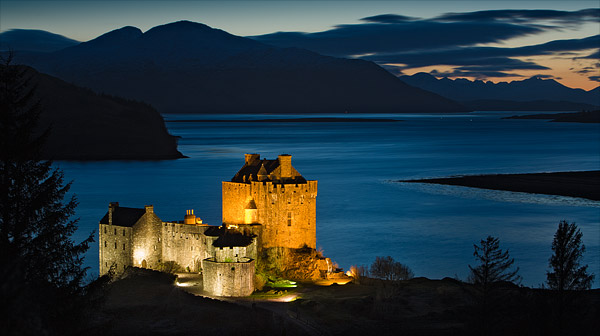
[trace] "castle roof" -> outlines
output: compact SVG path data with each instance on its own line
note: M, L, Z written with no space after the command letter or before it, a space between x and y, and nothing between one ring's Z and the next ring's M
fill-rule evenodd
M278 159L269 160L267 159L260 159L260 154L246 154L246 160L244 165L235 175L231 180L231 182L245 183L251 183L252 181L271 182L290 184L302 184L306 183L306 179L291 165L291 155L280 155ZM282 165L282 158L289 158ZM287 172L282 169L284 165L287 165Z
M112 222L113 225L127 227L131 227L146 213L145 209L134 208L122 207L118 206L113 209ZM100 224L109 224L109 214L108 211L100 221Z

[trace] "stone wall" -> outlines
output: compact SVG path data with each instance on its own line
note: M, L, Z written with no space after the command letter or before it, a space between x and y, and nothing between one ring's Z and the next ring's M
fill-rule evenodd
M106 274L113 266L116 273L122 273L125 269L127 267L132 265L132 228L105 224L99 224L99 276Z
M316 248L316 209L317 181L308 181L304 184L281 184L269 182L252 182L248 183L222 182L223 223L237 225L245 223L245 209L253 200L258 210L258 223L262 224L262 247L266 248L279 246L293 248L300 248L305 245L311 248Z
M201 269L201 261L206 258L213 256L210 252L210 248L206 248L209 244L211 248L214 238L205 236L204 232L208 226L206 225L197 225L177 223L162 223L162 262L174 262L184 270L188 270L192 272L199 272Z
M239 297L251 295L254 290L255 260L246 257L242 262L216 262L214 258L207 258L202 261L204 291L212 295L220 296Z
M160 218L154 213L152 207L146 207L146 212L133 227L133 266L158 270L162 261L162 231L161 233L162 222Z

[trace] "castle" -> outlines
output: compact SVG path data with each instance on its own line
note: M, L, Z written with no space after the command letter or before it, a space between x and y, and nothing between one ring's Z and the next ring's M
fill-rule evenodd
M122 207L116 202L109 203L108 211L99 222L99 263L100 276L110 272L120 273L131 266L167 271L182 268L189 272L202 272L204 289L208 293L221 296L248 296L254 289L255 262L263 249L274 248L316 248L316 209L317 181L306 180L291 164L291 155L280 155L274 160L261 159L259 154L246 154L244 165L231 180L222 182L222 226L205 225L201 219L195 216L193 210L187 210L183 221L162 221L154 212L154 207L149 205L142 209Z

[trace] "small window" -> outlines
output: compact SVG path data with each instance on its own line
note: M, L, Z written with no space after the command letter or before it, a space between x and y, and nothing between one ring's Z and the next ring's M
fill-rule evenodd
M157 249L156 245L154 245L154 249L156 252Z
M107 241L104 242L104 247L107 247Z
M108 267L107 262L105 262L105 267Z
M125 249L125 245L123 242L123 246L122 244L123 252Z
M124 237L125 235L125 229L123 229L122 234Z
M288 212L288 216L287 223L288 226L291 226L292 222L292 213L290 212Z
M114 244L115 248L116 250L117 248L117 244L116 240Z

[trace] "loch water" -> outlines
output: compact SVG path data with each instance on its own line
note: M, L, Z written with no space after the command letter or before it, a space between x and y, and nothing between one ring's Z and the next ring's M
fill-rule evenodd
M164 115L170 133L180 137L179 150L190 158L167 161L147 161L55 162L65 173L65 178L73 181L72 189L80 203L77 209L80 227L74 239L80 240L96 228L110 201L118 201L122 206L139 207L152 203L158 216L164 220L181 220L187 209L193 209L207 224L221 224L221 181L229 180L243 164L244 153L260 153L261 157L272 159L283 153L291 154L294 167L307 178L319 181L317 203L317 246L344 269L354 265L368 265L378 256L389 256L409 266L416 275L430 278L467 277L469 264L474 265L473 245L488 235L499 237L502 248L509 250L526 286L538 286L544 282L554 233L560 220L576 222L583 233L583 240L586 246L585 261L597 276L594 287L600 286L600 202L576 198L497 191L450 186L398 183L394 180L470 174L515 173L592 170L600 170L600 124L556 123L543 120L507 120L500 117L528 113L518 112L477 112L467 114L321 115L317 117L394 119L399 121L365 122L246 122L251 119L315 118L311 115L250 116L246 115ZM85 262L93 275L98 273L98 247L96 242L86 255Z

